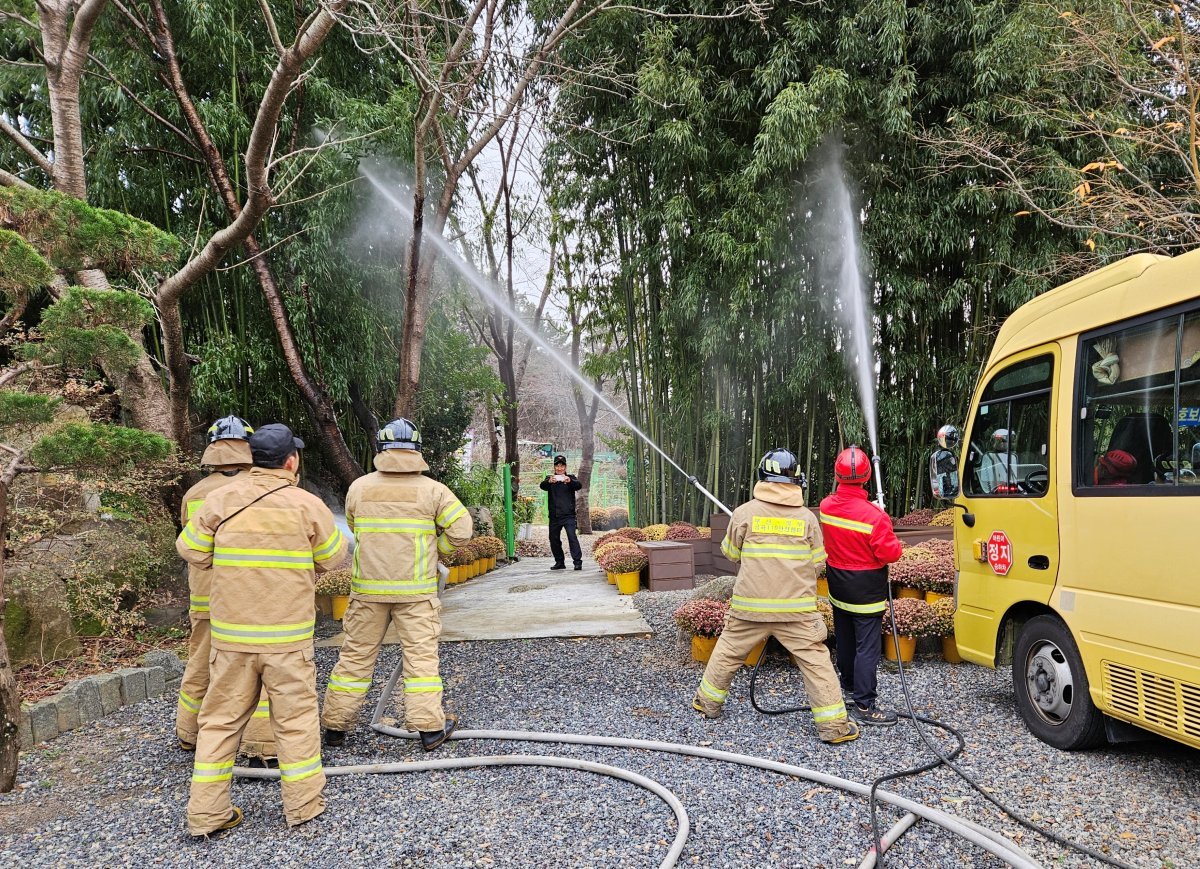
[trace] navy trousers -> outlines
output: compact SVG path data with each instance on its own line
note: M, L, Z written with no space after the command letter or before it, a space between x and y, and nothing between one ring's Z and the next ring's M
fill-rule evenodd
M565 557L560 533L565 529L574 566L580 566L582 562L582 553L576 532L577 522L575 517L552 521L549 526L549 541L555 565L565 565Z
M834 607L833 611L837 660L841 684L844 690L852 692L854 702L862 708L871 708L875 706L877 694L877 669L882 650L882 614L858 615Z

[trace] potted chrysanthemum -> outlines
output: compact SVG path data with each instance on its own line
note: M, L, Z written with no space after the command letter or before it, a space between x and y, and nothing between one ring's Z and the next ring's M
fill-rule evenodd
M351 571L347 567L327 572L318 576L315 587L316 596L324 596L330 598L331 614L336 621L342 619L348 606L351 589Z
M708 661L724 625L729 609L729 602L722 600L707 598L695 598L684 603L673 612L673 620L691 639L691 651L694 659L704 662Z

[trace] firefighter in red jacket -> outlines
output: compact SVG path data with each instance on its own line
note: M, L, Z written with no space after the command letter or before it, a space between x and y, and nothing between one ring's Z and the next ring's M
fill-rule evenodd
M836 491L820 503L820 517L827 557L827 577L833 613L838 667L843 691L853 696L850 714L863 725L894 726L897 720L895 713L877 708L877 668L882 648L882 618L887 606L888 590L888 565L899 558L902 550L888 514L869 500L866 485L871 475L871 463L865 451L853 445L839 453L835 463Z

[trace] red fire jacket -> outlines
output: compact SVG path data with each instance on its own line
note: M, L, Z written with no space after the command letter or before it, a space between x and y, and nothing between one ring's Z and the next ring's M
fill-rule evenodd
M869 500L866 489L858 485L839 484L835 493L823 499L820 505L820 517L829 566L847 570L877 570L897 560L903 549L893 530L892 522L886 513Z

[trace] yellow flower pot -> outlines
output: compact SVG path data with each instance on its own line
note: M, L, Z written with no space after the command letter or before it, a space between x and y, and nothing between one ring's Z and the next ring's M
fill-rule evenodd
M926 591L925 594L925 598L926 602L931 604L942 599L952 598L952 595L943 594L938 592Z
M639 589L640 585L640 572L621 573L615 574L616 585L620 594L629 595L635 594Z
M487 570L494 570L497 565L497 557L492 556L487 561Z
M478 573L478 561L471 561L466 567L466 579L474 578Z
M459 584L462 580L462 567L457 565L449 566L449 576L447 580L448 584Z
M905 598L922 599L924 598L924 594L921 590L904 586L900 586L896 591L895 596L897 598Z
M959 664L963 662L961 655L959 654L955 637L952 635L947 637L942 637L942 648L943 658L948 662L954 664Z
M691 636L691 652L694 659L701 662L707 662L711 656L718 638L712 637Z
M761 657L765 650L766 640L763 640L752 649L747 655L745 661L746 666L752 667L756 665Z
M900 661L904 663L910 663L915 653L916 647L916 638L913 636L899 635ZM883 638L883 649L885 657L889 660L895 662L897 661L894 639L890 633L886 633Z
M616 585L616 574L606 570L606 578L608 583L612 585Z
M344 616L348 606L350 599L349 595L332 595L332 618L336 620L341 620Z
M823 577L817 578L817 594L822 597L829 598L829 589L828 580Z

